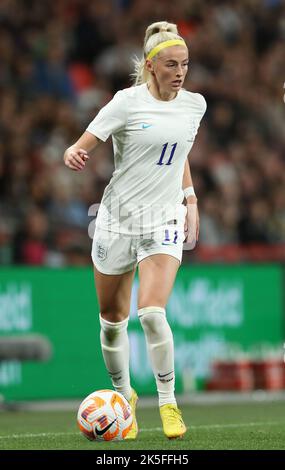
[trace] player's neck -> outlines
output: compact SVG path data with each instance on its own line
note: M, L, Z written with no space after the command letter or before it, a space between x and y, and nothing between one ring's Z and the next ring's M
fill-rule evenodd
M165 101L170 101L176 98L177 94L177 92L169 92L159 89L155 83L147 83L147 86L149 91L152 95L152 96L158 100Z

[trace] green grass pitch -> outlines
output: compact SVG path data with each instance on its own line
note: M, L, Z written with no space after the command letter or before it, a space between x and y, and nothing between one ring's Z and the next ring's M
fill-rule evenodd
M285 449L285 404L281 402L238 403L191 405L181 407L188 430L183 439L169 441L163 436L158 408L138 408L138 417L140 432L137 440L108 443L103 442L90 442L78 432L76 422L76 410L72 411L0 411L0 450L44 450L48 449L71 450L161 450L190 450L194 449L207 450L214 450L249 449L254 450Z

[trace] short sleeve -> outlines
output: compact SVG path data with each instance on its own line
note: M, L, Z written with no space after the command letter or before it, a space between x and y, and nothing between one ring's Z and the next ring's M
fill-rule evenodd
M202 119L205 113L207 108L207 104L205 99L204 96L199 93L196 93L196 97L198 100L200 106L200 110L201 114L200 120Z
M86 130L105 142L109 136L117 132L121 129L126 125L127 115L127 99L126 94L122 91L118 91L114 96L112 100L100 110L94 119L88 126Z

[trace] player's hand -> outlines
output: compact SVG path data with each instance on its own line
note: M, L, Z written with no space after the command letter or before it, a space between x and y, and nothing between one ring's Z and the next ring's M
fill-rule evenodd
M87 151L81 148L70 147L65 151L64 156L64 162L67 167L75 171L79 171L84 169L85 165L85 162L90 159L89 158Z
M185 235L185 240L186 246L189 250L194 249L199 237L199 231L200 227L199 220L199 213L197 204L197 200L193 199L193 203L188 198L187 203L187 213L185 219L184 231Z

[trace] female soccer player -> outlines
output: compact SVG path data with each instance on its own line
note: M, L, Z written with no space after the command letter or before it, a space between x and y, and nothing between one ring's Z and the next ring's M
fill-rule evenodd
M129 363L129 347L127 330L132 284L137 264L139 276L138 315L145 335L148 352L158 390L160 413L165 435L169 438L181 437L187 431L174 395L174 350L172 333L166 318L165 308L181 261L186 229L186 241L194 246L198 237L199 227L197 204L187 157L206 109L205 99L199 94L186 91L182 86L188 69L188 50L185 42L178 34L176 25L165 22L157 22L147 28L144 43L143 60L136 62L135 85L117 92L113 98L97 115L77 142L66 150L64 157L65 165L76 172L83 169L91 153L101 141L105 142L112 134L115 164L115 169L110 182L105 189L98 214L92 248L96 288L100 307L101 341L103 357L115 390L123 394L130 403L135 417L137 394L130 386ZM128 438L135 439L138 432L137 420L135 419ZM182 205L185 197L187 205Z

